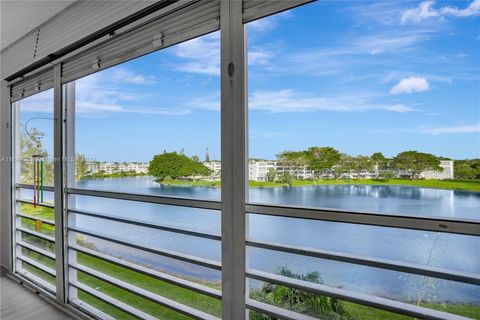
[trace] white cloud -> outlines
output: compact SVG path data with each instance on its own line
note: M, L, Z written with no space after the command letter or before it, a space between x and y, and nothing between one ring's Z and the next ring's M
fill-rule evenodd
M292 17L292 15L291 11L284 11L284 12L270 16L250 22L247 25L247 29L250 34L250 32L257 33L261 33L273 30L273 29L277 28L280 19Z
M274 16L272 16L262 19L256 20L247 24L247 30L250 32L263 32L272 30L276 28L277 26L277 22L275 18L274 20Z
M397 53L402 50L409 50L416 44L425 41L430 38L429 32L420 30L413 33L387 33L370 36L360 37L354 44L353 50L360 53L367 53L373 55L388 52Z
M19 103L21 112L30 112L49 113L53 114L53 90L51 89L37 94L20 101Z
M423 133L435 135L448 134L452 134L473 133L480 133L480 124L476 124L478 125L465 125L457 126L437 127L433 127L425 128L421 129L422 134Z
M387 108L387 110L402 113L416 111L416 109L406 106L402 104L396 104Z
M286 69L290 72L298 72L302 73L306 72L317 75L329 75L342 73L342 71L357 67L370 61L364 58L365 55L391 54L403 56L404 53L415 49L416 45L430 39L431 33L427 30L418 30L414 32L400 32L394 31L384 32L373 35L358 37L341 45L324 49L311 50L293 53L287 56L287 59L280 68ZM385 63L386 60L379 60L374 63Z
M261 110L273 112L303 112L322 111L345 112L361 112L371 110L380 110L405 113L406 112L415 111L414 109L403 105L395 104L397 105L380 104L372 102L369 96L350 94L347 96L338 98L326 97L321 97L315 96L309 93L302 93L288 89L276 91L264 91L254 92L249 99L249 107L253 110Z
M139 105L139 101L144 98L142 93L137 91L131 92L125 91L123 87L117 88L110 80L113 75L106 73L96 73L76 81L76 110L79 114L88 116L97 115L101 115L109 113L131 113L153 115L185 115L190 113L190 109L182 107L144 106Z
M441 14L437 10L433 9L434 1L425 1L420 3L418 7L405 10L401 16L401 20L403 23L411 21L414 22L418 22L433 17L437 17Z
M260 64L261 65L265 65L269 64L271 58L272 58L273 54L270 52L263 49L258 48L258 49L249 50L248 55L248 63L251 65L256 65Z
M153 78L152 77L148 77L140 74L135 73L130 70L120 67L115 67L112 71L111 76L112 80L118 83L142 84L151 84L155 82Z
M461 9L457 7L446 6L438 8L434 8L435 2L433 1L424 1L420 3L417 7L408 9L403 12L401 16L401 22L404 23L410 22L417 23L426 20L434 18L441 18L449 16L460 17L466 17L480 15L480 0L474 0L465 8Z
M175 55L187 61L176 66L177 70L184 72L216 76L220 76L220 48L219 33L217 32L211 34L184 42L175 47Z
M416 77L412 76L412 77L402 79L394 86L390 89L390 93L394 95L400 94L403 93L410 93L426 91L430 89L429 84L426 78L420 77Z
M220 76L220 44L219 33L217 32L211 34L184 42L175 47L174 53L176 56L184 61L174 66L176 70L188 73L199 74L213 76ZM248 57L250 65L257 65L255 64L267 65L273 55L272 50L262 47L249 50Z
M377 97L373 94L357 94L350 92L348 95L336 97L319 97L307 92L300 92L289 89L274 91L257 91L250 94L248 104L250 110L259 110L277 113L326 111L337 112L362 112L370 110L379 110L402 113L416 111L416 109L400 104L381 104L373 102L373 98ZM209 97L191 100L187 105L188 107L216 111L220 110L220 104L218 95Z

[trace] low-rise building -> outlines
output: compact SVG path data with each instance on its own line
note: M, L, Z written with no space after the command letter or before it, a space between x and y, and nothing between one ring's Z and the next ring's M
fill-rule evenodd
M94 174L99 172L103 172L107 174L111 174L125 172L133 172L145 174L148 173L148 169L149 163L141 162L103 162L93 161L91 162L87 162L87 167L86 174Z
M454 161L450 160L441 160L440 167L444 168L443 169L442 171L434 170L427 170L423 172L420 174L421 178L428 179L426 180L434 179L438 180L453 179L454 177Z
M211 174L210 177L217 180L221 178L221 161L215 160L211 160L213 161L206 161L202 164L211 170Z
M268 176L269 172L275 175L277 179L285 174L289 174L295 179L304 180L317 178L330 179L335 177L331 169L317 174L314 170L310 170L307 166L286 166L279 162L274 160L250 160L248 166L248 180L263 182L268 181ZM133 172L147 174L149 163L141 162L95 162L87 162L87 170L86 174L94 174L100 172L111 174L125 172ZM377 178L387 172L398 178L403 177L408 177L408 172L396 169L379 169L375 167L372 171L350 172L343 172L336 177L341 179L372 178ZM427 179L436 179L441 180L454 178L454 162L451 160L441 160L440 165L444 171L430 170L426 170L420 174L420 178ZM210 178L216 180L221 179L221 169L222 171L221 160L204 161L203 164L211 170Z

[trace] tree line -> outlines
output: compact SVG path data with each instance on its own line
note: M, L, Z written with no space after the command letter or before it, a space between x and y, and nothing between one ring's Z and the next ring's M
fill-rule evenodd
M305 166L319 174L328 173L337 178L343 173L348 172L360 173L373 171L377 168L383 171L383 175L388 175L388 170L401 170L412 178L419 178L421 173L426 170L436 170L441 171L440 161L447 158L438 157L432 154L413 151L404 151L391 158L387 158L380 152L374 153L370 156L351 156L341 152L330 146L323 147L312 147L299 151L285 151L276 155L279 163L286 166L299 167ZM174 152L169 153L164 150L163 154L155 155L149 165L149 173L159 180L169 178L176 179L182 177L208 176L212 171L203 165L197 156L190 157ZM42 144L43 133L33 127L31 136L21 133L20 153L23 160L20 164L21 182L26 183L33 183L33 166L28 160L34 155L43 154L46 160L44 164L45 185L53 185L53 162L49 157L48 153ZM480 159L472 159L468 160L454 160L454 178L459 179L480 179ZM76 180L86 175L87 165L87 160L85 156L77 153L75 161ZM294 178L288 175L280 178L286 182ZM277 180L275 173L271 172L267 175L273 180Z
M297 167L305 166L314 171L318 177L323 174L330 174L335 178L341 177L342 173L351 172L360 174L364 172L370 172L376 169L384 170L386 175L389 170L402 170L406 175L417 180L423 171L430 170L442 171L444 169L440 165L441 158L431 154L414 151L405 151L398 154L392 158L385 157L380 151L368 156L361 155L357 156L353 156L343 153L332 147L326 147L311 147L305 150L297 151L285 151L278 154L277 159L281 165Z
M473 159L469 160L456 160L454 163L454 172L455 178L460 179L480 179L480 159Z

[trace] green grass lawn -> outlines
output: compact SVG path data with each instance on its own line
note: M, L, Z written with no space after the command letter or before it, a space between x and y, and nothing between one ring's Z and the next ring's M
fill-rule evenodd
M354 179L350 180L336 179L330 179L326 180L295 180L291 183L293 187L319 185L392 185L415 186L421 187L442 189L457 190L480 192L480 180L418 180L396 179L392 179L384 181L373 179ZM248 186L255 187L286 187L289 185L285 183L267 182L262 182L250 181Z
M141 288L216 316L221 316L221 304L220 300L199 294L150 277L80 253L76 256L79 263ZM161 319L188 319L186 317L152 302L86 274L78 271L78 280L83 283L103 293ZM413 318L344 301L342 303L350 319L361 320L404 320ZM452 304L422 304L422 306L475 319L480 319L480 306ZM118 309L102 302L86 293L79 291L79 299L118 319L135 319ZM28 250L24 254L29 257L36 260L49 267L54 269L54 261ZM54 278L32 267L28 267L29 271L51 283L55 283Z
M344 301L343 305L346 311L354 320L403 320L412 319L414 318L381 310L365 306ZM453 304L430 304L422 303L421 306L444 312L455 314L474 319L480 319L480 306Z
M37 218L48 220L54 222L54 210L50 208L37 206L36 209L33 205L22 203L20 209L21 207L21 213ZM37 231L46 235L54 236L55 232L55 227L47 224L42 224L41 229ZM35 223L33 220L22 218L22 226L35 231Z
M480 180L419 180L397 179L391 179L386 181L374 179L354 179L350 180L346 179L323 179L319 180L292 180L292 187L320 185L393 185L414 186L431 188L480 192ZM200 187L221 187L221 181L202 181L174 180L165 180L159 183L166 185ZM249 181L249 187L265 188L280 187L288 187L288 183L272 182Z
M163 185L185 186L192 187L192 186L197 187L220 187L221 185L220 181L207 181L201 180L197 181L179 180L167 179L160 182Z

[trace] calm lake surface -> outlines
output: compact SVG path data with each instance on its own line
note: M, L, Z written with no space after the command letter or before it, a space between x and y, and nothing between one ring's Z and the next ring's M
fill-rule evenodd
M460 235L348 224L263 216L254 214L248 214L248 238L257 240L267 241L405 262L471 273L480 274L480 238ZM399 186L328 185L290 188L250 188L249 197L251 202L341 209L388 214L470 219L480 219L480 193ZM325 284L365 293L402 300L416 300L419 294L424 295L424 300L474 303L480 305L480 287L435 279L426 279L418 276L355 265L249 248L248 253L248 265L252 268L274 272L287 268L298 273L319 271ZM218 211L140 203L80 196L76 196L74 205L78 208L176 227L205 232L220 234L220 215ZM70 222L82 228L127 241L158 249L172 250L214 260L220 261L221 246L218 242L186 236L77 215L71 217ZM150 177L130 177L88 180L81 181L76 187L90 189L220 200L220 188L161 186ZM221 273L91 238L84 238L99 250L168 272L204 281L218 281ZM252 281L253 286L262 285Z

